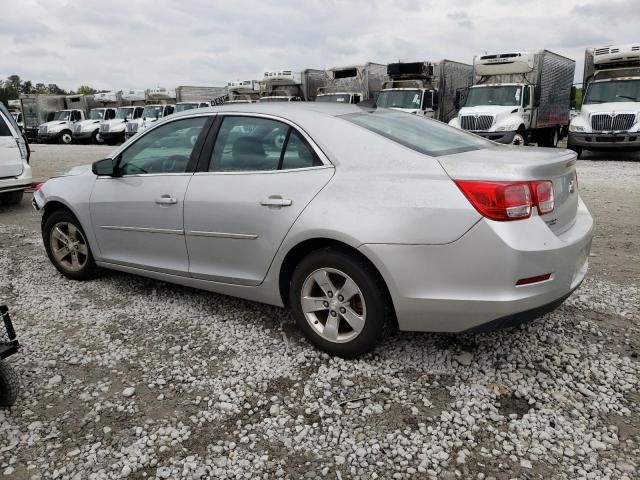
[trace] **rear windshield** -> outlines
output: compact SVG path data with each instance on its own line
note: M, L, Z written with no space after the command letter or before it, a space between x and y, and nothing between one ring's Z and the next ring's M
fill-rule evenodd
M339 116L344 119L418 152L431 156L439 156L486 148L490 145L488 141L469 133L456 129L445 124L419 115L384 109L360 112Z

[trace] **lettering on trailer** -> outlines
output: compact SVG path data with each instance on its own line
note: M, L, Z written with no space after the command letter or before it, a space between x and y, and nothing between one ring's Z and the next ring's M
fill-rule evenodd
M226 95L222 95L224 96L221 96L211 100L211 105L214 106L218 106L224 104L226 100Z

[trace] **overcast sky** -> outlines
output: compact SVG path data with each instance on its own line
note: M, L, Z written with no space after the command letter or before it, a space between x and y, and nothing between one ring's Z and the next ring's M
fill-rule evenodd
M255 79L266 69L290 69L319 68L371 61L383 63L447 58L472 63L473 54L545 48L577 60L576 79L581 78L584 49L593 46L640 41L640 0L351 0L347 1L327 0L127 0L0 0L2 16L0 30L0 79L15 73L34 82L55 83L68 90L86 84L101 89L116 90L185 85L225 85L228 80Z

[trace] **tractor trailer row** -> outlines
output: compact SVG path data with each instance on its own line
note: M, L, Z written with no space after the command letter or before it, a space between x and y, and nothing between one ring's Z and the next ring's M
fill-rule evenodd
M555 147L560 139L568 135L568 146L580 155L583 150L624 149L640 149L640 44L587 48L585 55L582 110L571 119L570 112L575 92L573 85L575 61L547 50L517 51L478 55L471 65L445 59L438 61L395 62L385 65L372 62L320 69L265 71L260 80L239 80L230 82L224 87L179 87L175 89L156 88L144 91L109 92L88 96L22 95L20 112L27 137L68 143L72 140L117 143L147 128L159 119L174 112L222 103L317 101L365 105L396 109L438 120L496 142L519 145L535 142L540 146Z

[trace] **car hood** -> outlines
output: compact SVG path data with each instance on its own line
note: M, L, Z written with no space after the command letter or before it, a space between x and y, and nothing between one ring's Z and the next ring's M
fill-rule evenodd
M66 171L60 176L72 176L89 175L93 175L91 163L86 165L82 165L73 167ZM51 177L54 178L56 177Z
M75 125L79 125L82 127L88 126L94 124L100 124L101 122L101 120L91 120L87 119L87 120L80 121L75 123Z

